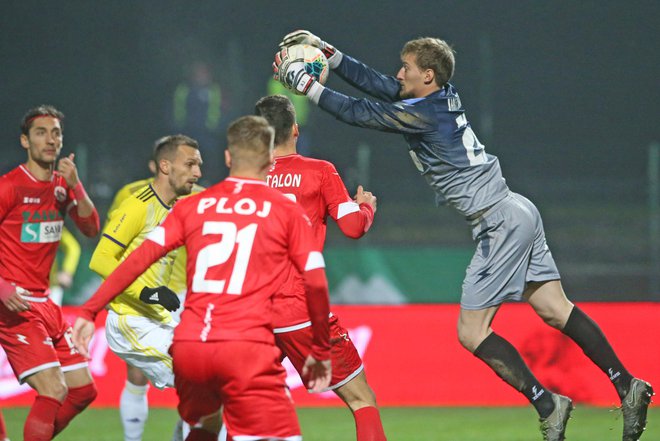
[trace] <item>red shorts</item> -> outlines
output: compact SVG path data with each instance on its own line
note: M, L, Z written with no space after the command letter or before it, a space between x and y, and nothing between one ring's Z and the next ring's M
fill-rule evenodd
M301 433L293 402L285 383L285 372L279 361L280 352L273 344L245 341L224 341L202 342L174 341L170 349L173 359L173 368L175 376L175 385L179 399L178 411L184 421L192 425L203 417L215 413L224 405L223 418L228 432L232 437L242 436L248 439L299 439Z
M64 318L60 307L48 299L44 302L29 301L30 309L20 313L11 312L0 301L0 343L7 354L7 358L19 382L23 384L27 377L35 373L52 367L61 366L63 372L70 371L86 367L88 363L74 348L71 338L72 327Z
M333 314L329 319L331 351L332 378L328 390L333 390L345 384L359 374L363 368L362 361L346 329L342 327L337 316ZM297 330L275 334L276 344L283 353L282 360L286 355L301 377L303 367L312 345L313 337L311 325Z

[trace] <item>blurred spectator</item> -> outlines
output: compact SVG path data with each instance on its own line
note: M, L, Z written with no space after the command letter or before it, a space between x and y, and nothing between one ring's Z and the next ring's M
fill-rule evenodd
M210 65L204 61L196 61L191 64L187 78L176 86L172 99L171 124L173 131L187 135L198 141L204 164L204 178L209 182L214 183L226 174L220 155L222 151L219 146L224 129L223 125L226 121L227 100L221 89L219 83L215 81Z

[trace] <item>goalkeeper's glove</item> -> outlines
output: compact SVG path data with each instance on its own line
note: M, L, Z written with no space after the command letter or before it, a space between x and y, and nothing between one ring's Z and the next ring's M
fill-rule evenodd
M338 67L342 59L343 55L340 51L328 43L322 40L317 36L306 30L296 30L284 36L279 45L282 49L297 44L304 44L313 46L319 48L324 54L328 60L328 64L331 69Z
M160 304L168 310L170 311L174 311L178 309L180 305L180 299L174 292L165 286L161 286L153 288L144 287L140 294L140 300L145 303L150 304Z
M312 87L317 81L305 71L304 55L304 51L301 46L293 49L285 47L275 55L275 60L273 64L274 78L279 81L288 88L299 94L307 95Z

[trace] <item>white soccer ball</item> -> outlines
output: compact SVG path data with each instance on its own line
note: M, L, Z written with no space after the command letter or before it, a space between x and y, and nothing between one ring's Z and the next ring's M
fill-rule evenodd
M311 45L302 44L300 45L295 45L290 47L290 50L295 50L299 47L302 47L304 51L304 59L306 72L317 80L320 84L324 84L327 80L330 70L327 58L326 57L321 50Z

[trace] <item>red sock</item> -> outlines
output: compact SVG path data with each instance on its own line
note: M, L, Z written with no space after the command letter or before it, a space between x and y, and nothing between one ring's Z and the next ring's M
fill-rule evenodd
M24 441L49 441L53 438L54 422L58 411L61 406L60 402L54 398L40 395L37 395L26 420L24 428Z
M0 412L0 440L3 440L7 438L7 432L5 423L4 418L2 412Z
M190 434L186 437L186 441L217 441L218 435L200 428L191 428Z
M91 383L84 386L75 388L69 388L67 396L57 414L54 425L54 435L59 434L69 423L73 418L84 410L97 396L97 390L94 383Z
M357 437L357 441L386 441L386 437L382 425L378 408L369 406L367 407L361 408L354 412L354 416L356 427Z

